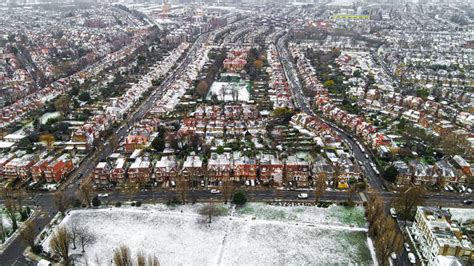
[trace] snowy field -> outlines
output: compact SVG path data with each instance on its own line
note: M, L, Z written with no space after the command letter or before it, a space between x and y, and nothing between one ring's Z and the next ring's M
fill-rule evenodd
M216 95L218 100L227 102L234 101L249 102L250 98L250 94L247 88L248 84L242 82L236 83L238 82L216 82L218 81L212 83L211 87L207 96L207 100L211 100L212 95Z
M156 255L162 265L271 265L350 264L367 265L372 264L372 259L363 218L363 209L357 208L351 209L335 206L329 208L305 207L285 207L264 205L255 203L235 211L231 208L225 216L216 217L210 225L197 212L200 205L191 205L172 207L161 205L149 205L138 208L132 207L72 211L60 224L67 226L73 219L85 226L97 237L95 243L87 247L84 257L78 259L80 265L84 265L86 259L89 265L96 265L98 257L101 264L108 264L113 254L113 250L122 245L129 245L134 255L141 251L147 255ZM43 244L48 251L49 238Z

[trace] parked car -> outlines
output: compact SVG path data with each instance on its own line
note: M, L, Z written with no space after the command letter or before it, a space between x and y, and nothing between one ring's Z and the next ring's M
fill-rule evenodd
M410 246L409 244L405 242L404 245L405 250L408 252L410 252L411 251Z
M211 194L219 194L220 192L220 190L214 189L212 189L211 192Z
M299 193L298 195L298 199L307 199L308 198L308 194L306 193Z
M100 198L105 198L109 196L109 194L107 193L99 193L98 196Z
M397 256L395 252L392 252L390 255L390 256L392 260L396 260L397 258Z
M416 258L414 254L410 252L408 254L408 258L410 262L410 263L415 264L416 264Z

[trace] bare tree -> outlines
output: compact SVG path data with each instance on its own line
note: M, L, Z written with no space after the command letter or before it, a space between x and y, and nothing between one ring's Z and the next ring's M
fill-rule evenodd
M93 193L94 194L92 186L88 183L85 183L81 185L78 191L78 195L82 202L87 204L88 207L91 207L91 201L93 197Z
M70 226L69 225L69 230L71 241L73 245L72 249L76 249L76 240L78 240L79 232L80 227L78 221L74 219L73 221L72 219Z
M58 255L59 256L63 259L65 265L69 265L69 246L71 241L69 232L68 231L65 227L59 227L52 235L52 237L50 241L50 246L53 253Z
M416 186L415 187L401 188L394 201L395 207L403 220L409 220L413 219L416 207L423 204L425 200L425 196L426 192L423 188Z
M377 256L382 266L383 265L388 265L388 259L389 255L393 252L399 253L403 248L403 237L397 229L394 219L390 217L386 216L379 217L380 223L380 230L379 234L375 240L375 245Z
M63 191L58 191L53 194L53 198L55 206L59 212L63 215L64 215L68 207L69 201L66 195Z
M146 264L146 259L143 253L143 252L140 251L137 255L136 259L137 261L137 266L145 266Z
M213 216L217 216L222 214L222 210L218 208L215 204L211 203L209 203L203 206L199 209L199 213L203 216L207 217L208 221L208 223L212 223L212 218Z
M178 174L176 186L177 191L181 199L182 204L184 204L186 203L187 195L189 187L188 181L186 179L184 175L180 174Z
M132 266L132 261L131 252L129 248L127 246L123 245L114 251L113 261L116 266Z
M315 202L318 203L321 197L325 191L327 186L326 183L326 177L325 173L319 173L316 178L315 183L315 188L314 192L315 194Z
M78 240L81 246L83 254L85 251L85 246L92 244L95 240L95 238L93 234L86 228L88 227L80 226L77 231L78 231Z
M36 223L32 220L26 222L24 227L22 231L20 233L20 237L23 242L30 247L32 247L35 245L36 229Z
M134 196L138 193L140 189L140 184L137 182L133 182L127 181L122 183L121 182L120 188L121 192L127 195L129 201L131 201Z
M231 199L232 194L233 196L234 188L234 184L232 180L225 180L223 183L222 191L224 199L225 204L227 204Z
M147 263L147 266L159 266L160 264L158 258L157 259L156 255L149 255Z

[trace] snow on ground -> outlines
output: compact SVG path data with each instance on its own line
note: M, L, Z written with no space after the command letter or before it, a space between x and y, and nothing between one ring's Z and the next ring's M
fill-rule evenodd
M460 221L465 222L469 219L473 219L474 221L474 209L460 208L449 208L449 210L452 216L452 219Z
M291 265L326 264L371 264L372 260L367 241L366 227L351 227L346 217L351 215L358 216L362 209L346 210L336 206L328 208L306 207L284 207L259 204L249 204L245 207L236 211L230 210L228 215L215 218L210 225L197 212L201 204L173 207L162 205L148 205L140 208L128 207L91 210L72 210L60 225L67 225L74 219L88 228L96 237L96 242L86 248L85 256L80 260L84 266L86 258L90 266L96 264L96 254L102 263L108 263L112 257L114 249L122 245L129 245L134 255L141 251L148 255L155 255L159 258L161 265L258 265L287 264ZM49 237L43 244L48 251ZM337 215L338 211L344 214Z
M227 102L234 101L249 102L250 98L250 94L247 88L248 84L243 82L216 82L218 81L212 83L211 87L207 96L208 101L212 99L212 95L216 95L218 100Z

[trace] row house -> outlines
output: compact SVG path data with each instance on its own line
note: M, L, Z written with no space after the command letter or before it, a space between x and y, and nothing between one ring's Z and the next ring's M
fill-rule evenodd
M280 160L273 155L266 154L261 156L258 160L258 178L263 181L268 181L272 180L277 183L282 183L282 177L284 165L283 164Z
M110 173L110 180L113 182L120 183L124 182L126 178L125 159L123 158L118 158L115 162L115 164Z
M257 177L257 164L255 159L249 158L245 156L239 158L234 160L233 168L234 180L255 180Z
M213 183L218 181L225 180L229 180L231 175L232 169L232 164L230 156L231 155L227 153L223 154L219 154L213 153L212 155L211 153L211 158L209 158L207 166L207 174L209 182Z
M93 173L94 183L97 185L106 185L109 183L110 177L110 171L111 167L110 167L109 163L105 162L99 162L95 168Z
M34 182L41 182L45 180L44 172L50 163L53 161L54 157L50 156L49 157L42 159L41 159L33 165L30 171L31 171L31 176Z
M14 153L10 153L5 155L1 157L0 158L0 180L4 178L4 169L5 165L15 158L17 155Z
M43 172L45 180L48 182L55 182L59 183L64 177L74 169L74 165L68 154L64 154L50 162L46 168Z
M35 163L34 155L24 155L23 157L15 158L10 161L4 165L3 170L3 177L6 179L13 180L20 179L24 181L30 178L31 172L30 174L30 169Z
M163 156L160 160L156 162L154 170L154 177L156 181L161 182L166 182L172 180L176 180L178 175L179 169L178 164L174 156Z
M135 182L144 183L149 182L151 178L152 167L151 163L148 159L140 157L139 157L135 159L135 160L130 166L127 173L128 173L128 178L131 182Z
M146 146L147 146L151 139L151 132L146 129L142 128L132 130L127 137L126 137L124 145L124 149L126 153L130 153L137 149L142 149Z
M310 170L310 166L308 162L304 160L300 159L295 156L290 156L285 160L285 165L283 181L295 181L297 186L308 186L309 184Z
M200 180L204 176L204 172L203 163L199 156L191 155L192 156L187 156L180 171L180 174L187 180L196 181Z

